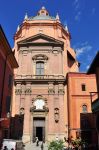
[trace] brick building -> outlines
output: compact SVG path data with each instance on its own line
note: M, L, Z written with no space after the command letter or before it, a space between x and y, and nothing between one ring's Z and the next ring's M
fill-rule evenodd
M79 73L79 64L76 59L76 55L75 50L71 48L70 41L71 37L67 26L64 27L61 22L58 14L54 17L50 16L48 11L43 7L42 7L35 17L29 17L26 15L22 24L18 28L14 38L15 42L14 46L16 58L19 64L19 68L15 70L15 83L13 95L13 100L12 115L20 114L24 114L23 137L22 135L23 141L34 141L37 136L41 140L48 141L57 138L64 139L65 136L67 139L70 134L75 138L78 131L80 131L80 113L86 113L91 112L90 99L90 92L96 89L96 83L94 75L87 75L83 73ZM89 86L93 84L93 86Z
M13 69L18 67L18 65L13 52L12 51L12 50L5 35L1 26L0 27L0 142L3 136L4 137L6 138L10 136L9 135L10 122L9 117L8 119L11 109L11 104L10 106L11 102L12 93L13 77Z

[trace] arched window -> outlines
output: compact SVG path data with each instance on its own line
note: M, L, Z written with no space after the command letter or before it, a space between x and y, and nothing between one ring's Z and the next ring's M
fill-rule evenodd
M87 112L87 105L84 104L82 107L82 112L85 113Z
M44 62L40 61L38 62L36 62L36 75L44 75Z

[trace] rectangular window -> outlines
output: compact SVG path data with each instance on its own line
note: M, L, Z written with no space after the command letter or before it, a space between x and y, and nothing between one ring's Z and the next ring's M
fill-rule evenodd
M6 113L10 112L10 108L11 100L11 96L7 96L6 99Z
M86 91L86 85L84 84L81 85L82 91Z
M36 65L36 75L44 75L44 62L37 62Z

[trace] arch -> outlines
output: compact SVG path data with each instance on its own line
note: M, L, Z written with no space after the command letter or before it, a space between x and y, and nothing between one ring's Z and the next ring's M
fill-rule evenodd
M44 103L43 108L46 107L47 107L47 99L45 98L41 95L37 95L36 97L32 99L32 106L36 107L35 106L35 102L38 100L42 100ZM43 103L42 102L42 104L43 104Z

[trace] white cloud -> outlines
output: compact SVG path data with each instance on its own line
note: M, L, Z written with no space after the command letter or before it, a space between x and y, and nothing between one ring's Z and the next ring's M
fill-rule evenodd
M74 48L76 51L76 56L78 57L82 54L86 52L88 53L92 48L92 46L87 43L89 42L86 42L82 43L79 45L76 46L78 47L74 46ZM87 57L90 59L90 56Z

